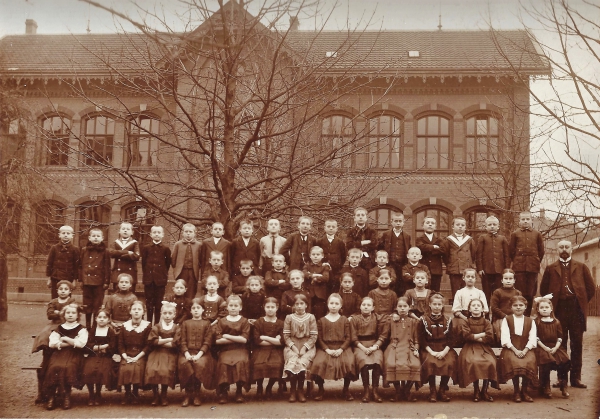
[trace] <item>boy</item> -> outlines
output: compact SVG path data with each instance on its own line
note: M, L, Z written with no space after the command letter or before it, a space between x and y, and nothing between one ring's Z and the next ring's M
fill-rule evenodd
M74 235L74 229L70 226L65 225L60 227L59 234L60 243L53 245L50 250L47 261L46 274L49 278L46 283L51 292L51 298L54 299L58 298L57 287L57 283L62 280L70 281L75 288L77 282L79 266L80 249L72 244L72 240Z
M280 250L286 240L285 238L279 235L281 228L279 220L275 219L269 219L267 225L268 235L261 238L259 244L261 255L259 265L259 270L266 275L266 272L270 271L272 267L272 259L274 255L280 254Z
M343 302L342 307L342 313L350 320L352 316L360 315L360 306L362 297L353 291L354 283L353 277L350 273L346 273L341 276L340 294Z
M407 262L407 256L408 251L411 247L411 236L402 230L405 222L404 214L400 213L392 213L391 218L392 229L385 232L382 235L378 248L384 250L388 253L389 263L394 270L397 278L401 278L402 268Z
M366 297L368 293L368 275L366 270L359 266L363 253L360 249L352 248L348 252L348 265L343 266L340 273L340 279L346 271L351 274L354 280L354 286L353 290L362 298Z
M280 301L283 293L291 288L291 286L287 279L287 272L285 259L284 255L276 254L272 256L272 270L265 272L265 290L267 297L272 297Z
M223 262L223 254L219 251L212 251L209 260L210 265L207 269L203 270L202 283L202 290L204 290L206 285L206 280L209 276L213 276L217 278L219 287L216 293L224 299L226 299L231 293L231 286L228 272L222 268Z
M131 304L138 299L135 294L131 291L133 279L130 274L123 273L118 276L117 288L118 286L118 291L109 296L106 303L106 308L111 319L111 324L117 334L120 330L122 325L131 317L130 312Z
M175 243L172 253L172 260L173 276L175 280L182 279L187 283L186 296L190 300L196 297L199 278L200 280L200 255L201 245L196 239L196 226L190 223L183 224L182 240Z
M305 216L300 216L298 223L298 232L292 233L288 238L280 250L285 257L290 271L296 269L302 270L304 266L309 260L309 251L316 243L316 239L311 235L309 233L312 228L312 218Z
M431 278L430 283L430 289L435 292L439 292L443 273L442 248L441 250L442 238L436 235L435 232L437 222L436 219L430 216L425 216L423 223L424 234L416 238L416 245L421 250L422 258L422 263L426 265L429 269Z
M411 288L411 286L414 282L414 276L416 271L424 271L427 275L428 280L430 276L429 268L424 264L419 262L422 258L421 252L418 247L411 247L407 254L408 263L402 267L402 280L397 282L397 295L404 295L407 290Z
M444 263L446 264L446 270L450 279L452 299L461 287L462 283L462 272L467 268L475 268L476 244L472 237L466 234L466 220L462 217L455 217L452 223L453 233L444 239L442 243L442 251Z
M210 259L212 251L218 251L222 253L225 266L229 267L230 255L229 250L231 242L222 237L224 233L224 228L223 224L219 222L212 223L211 233L212 237L203 240L201 245L200 254L200 271L201 269L200 278L206 278L204 271L210 268Z
M537 291L537 282L541 261L545 253L543 239L541 233L533 229L532 217L530 212L521 212L519 215L519 229L513 232L510 237L509 244L509 255L512 260L512 268L515 272L515 288L521 291L527 302L527 306L524 315L529 316L531 312L533 299Z
M337 220L327 219L324 226L325 236L317 241L316 245L322 248L324 253L323 263L328 263L331 269L330 274L330 279L328 285L328 295L339 290L340 286L339 273L342 267L346 257L346 247L344 241L335 236L338 230Z
M508 242L504 236L498 234L499 226L499 220L495 216L491 216L486 219L486 233L481 234L478 238L476 262L477 270L482 279L482 287L488 301L490 301L491 296L494 291L501 286L502 272L510 266L510 259L508 249Z
M351 249L355 248L361 250L361 259L360 263L361 267L367 271L374 267L374 253L377 248L377 231L367 226L368 213L366 209L362 207L359 207L354 210L354 218L355 226L349 230L346 235L346 248Z
M86 246L81 249L79 279L83 286L83 301L86 323L86 327L92 327L93 314L97 312L102 306L104 298L104 291L109 287L111 270L110 265L110 254L103 241L103 231L97 228L92 228L89 232L88 242Z
M164 297L168 276L168 271L171 265L171 252L169 248L161 242L164 237L164 230L162 226L153 226L150 233L153 243L143 247L141 251L142 265L142 276L147 309L147 320L151 323L155 324L159 322L162 303Z
M327 314L327 287L330 277L330 266L322 263L323 256L323 249L315 245L310 251L310 257L311 261L305 265L303 270L305 279L305 287L309 292L311 300L312 312L317 320L323 317Z
M376 266L372 268L369 272L369 287L371 290L377 288L378 284L377 279L381 270L384 269L389 270L391 278L391 282L390 286L396 288L396 276L395 271L389 264L388 253L384 250L379 250L376 254Z
M250 276L253 275L253 263L250 259L245 259L240 261L239 270L240 274L234 276L232 282L232 293L235 294L240 295L244 294L247 290L246 284Z
M231 264L228 271L232 274L239 274L239 268L241 260L251 260L253 264L253 267L258 267L260 262L260 246L258 240L252 237L253 231L253 225L252 221L245 219L240 222L239 230L240 236L239 236L232 240L230 247L230 256Z
M138 246L138 242L132 238L133 232L133 224L126 222L120 224L119 234L119 238L115 240L109 252L110 256L114 261L111 273L111 281L113 285L113 291L116 292L119 290L118 285L118 279L121 274L127 274L131 276L132 280L131 287L134 293L137 280L137 262L140 257Z

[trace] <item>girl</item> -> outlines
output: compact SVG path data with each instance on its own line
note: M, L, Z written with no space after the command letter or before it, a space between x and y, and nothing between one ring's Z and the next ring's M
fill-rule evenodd
M281 300L281 305L280 310L282 315L285 316L295 312L295 297L299 294L305 295L308 301L310 302L310 296L309 292L303 289L304 277L304 273L300 270L292 270L289 274L289 280L291 288L283 293ZM308 304L305 311L310 313L311 309L310 303Z
M432 291L426 288L425 287L428 281L428 276L426 272L422 270L415 271L413 281L415 285L415 289L410 289L406 291L405 296L408 299L410 308L410 317L416 320L420 321L427 310L427 305Z
M497 389L496 357L490 345L493 341L493 332L491 324L483 315L484 311L484 305L482 301L478 299L474 299L469 303L468 308L470 316L466 321L462 322L460 331L462 339L465 342L458 358L458 375L460 388L464 388L473 382L474 390L473 401L477 402L481 399L491 402L494 400L487 392L490 380ZM479 384L479 379L483 379L483 385L480 393Z
M294 402L299 401L302 403L306 402L306 398L303 392L303 388L307 373L310 369L311 364L316 352L315 343L316 343L318 330L316 320L314 315L307 313L308 301L308 297L303 294L297 294L294 298L294 313L287 316L284 322L283 334L286 347L284 349L284 373L289 379L291 388L289 402Z
M340 294L342 298L342 313L350 320L352 316L356 315L360 315L360 311L361 297L357 293L353 291L354 283L353 275L349 272L347 272L342 274L340 281Z
M375 308L375 314L382 315L388 316L392 314L396 305L397 297L396 293L389 288L391 283L391 275L389 269L381 269L377 281L378 287L368 293L368 296L373 299L373 303Z
M515 280L515 272L511 269L504 269L502 276L502 286L493 291L490 301L490 308L492 315L492 322L495 338L495 343L500 347L500 332L502 319L508 315L512 314L511 300L513 296L522 295L521 291L514 288Z
M212 343L212 337L210 321L202 318L204 310L202 306L200 297L192 299L191 311L192 319L184 321L181 327L180 353L178 367L178 371L180 387L185 389L186 394L181 407L186 407L190 405L190 400L193 395L193 406L200 406L202 402L201 397L201 385L203 384L206 389L214 389L214 374L215 366L214 359L209 350Z
M325 379L332 380L344 379L343 396L347 401L355 400L349 391L350 382L356 379L354 356L350 347L351 342L350 323L346 317L339 314L343 304L341 295L334 293L327 299L328 314L318 320L318 348L311 371L319 388L314 400L319 401L323 400L324 389L323 385Z
M264 311L263 307L266 296L263 290L263 279L259 276L253 275L248 277L246 284L246 291L241 295L242 303L242 311L241 313L243 317L247 318L250 324L254 324L258 318L264 315Z
M433 402L439 401L449 402L450 398L445 393L448 389L448 383L451 377L454 383L458 382L458 372L456 367L458 356L452 346L453 342L451 319L443 314L445 298L439 293L434 293L429 299L429 312L423 315L420 326L421 348L421 382L429 382L430 395L428 401ZM436 376L441 376L439 389L436 394Z
M216 369L216 377L220 393L219 403L223 404L227 403L228 388L230 384L236 383L236 392L235 401L238 403L243 403L242 388L244 384L249 383L249 355L247 345L250 333L250 324L247 319L241 316L240 312L242 308L242 301L240 297L234 294L229 296L227 300L227 309L229 314L225 317L218 320L215 330L215 341L219 351Z
M458 346L462 346L462 327L469 317L469 311L468 306L472 300L477 299L483 304L483 316L489 312L484 292L474 287L477 279L476 270L472 268L466 268L463 273L463 279L465 286L457 291L454 297L452 308L452 310L454 317L452 324L454 336L458 337L456 344Z
M122 404L132 403L139 404L139 389L144 383L144 376L146 364L146 355L149 350L148 343L148 339L151 329L150 321L142 320L145 313L145 306L140 300L133 302L130 309L131 319L124 323L121 331L118 336L118 350L121 355L118 382L118 386L125 386L125 394L121 403ZM133 384L133 394L131 388Z
M416 387L420 385L420 374L421 366L419 358L418 329L419 322L409 316L409 303L407 297L399 297L396 307L399 318L390 323L390 329L388 330L389 344L384 355L384 383L392 382L397 393L390 401L397 401L404 399L412 402L416 401L416 395L409 393L414 381Z
M57 388L64 394L63 409L67 410L71 408L71 387L80 383L79 376L80 368L83 361L83 350L88 338L88 332L79 322L79 317L82 311L79 305L72 303L65 306L61 311L61 316L65 321L50 334L49 341L49 347L55 349L50 358L44 381L44 390L48 398L46 408L52 411L55 407L55 395Z
M177 279L173 287L173 294L168 296L166 299L168 301L176 304L176 312L174 320L173 320L175 324L180 325L186 320L190 318L190 312L191 300L187 296L187 285L185 279Z
M264 305L265 317L259 318L254 324L252 336L253 349L251 359L251 382L257 381L257 398L260 400L263 394L263 383L265 378L268 378L268 383L266 388L265 397L269 401L272 397L272 388L275 382L281 379L284 364L283 351L283 329L284 321L277 318L278 302L274 297L266 297ZM281 382L279 386L281 389Z
M513 400L518 403L522 401L533 402L533 400L527 392L529 382L537 383L537 364L535 354L532 350L536 346L537 336L536 324L531 318L524 315L528 300L521 296L515 296L511 300L513 314L505 317L502 322L501 329L501 342L503 348L499 360L498 373L501 383L505 383L512 378L514 389ZM522 387L519 393L519 376L522 380Z
M152 385L153 396L152 406L156 406L160 403L163 407L168 405L167 394L167 390L169 386L174 389L175 384L177 361L177 348L180 338L180 333L178 325L174 321L176 314L177 304L172 302L162 301L161 316L159 323L153 326L148 338L148 342L151 352L148 357L145 375L145 384ZM161 392L159 397L158 387L159 383L161 386Z
M369 370L372 370L372 381L371 398L379 403L383 401L378 392L379 381L381 374L381 366L383 363L383 354L380 348L386 339L387 331L387 322L383 321L381 317L373 313L374 309L373 299L369 297L364 297L361 303L361 315L353 316L350 322L351 328L351 339L354 346L354 352L356 369L360 372L363 384L362 403L368 403L370 399L369 394Z
M218 278L214 276L208 276L205 281L206 294L200 297L200 303L204 309L203 314L203 318L209 320L212 325L216 325L218 319L225 316L227 303L217 292L219 287Z
M104 309L100 309L96 315L95 327L90 330L86 347L87 357L84 361L82 377L82 383L87 385L89 396L88 406L98 406L101 402L101 389L104 384L109 390L114 383L113 362L112 357L116 350L116 335L113 329L109 327L109 316L108 311ZM94 394L94 384L97 388Z
M537 346L534 350L539 368L540 380L540 390L546 398L551 398L550 374L551 370L557 370L557 374L561 391L563 397L568 398L570 394L566 391L567 381L567 375L570 368L570 360L565 349L561 346L563 333L561 323L555 318L551 300L545 296L536 298L538 317L535 322L537 330Z

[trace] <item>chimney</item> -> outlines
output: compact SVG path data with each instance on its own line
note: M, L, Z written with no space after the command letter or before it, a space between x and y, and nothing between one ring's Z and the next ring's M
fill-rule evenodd
M34 35L36 34L38 25L37 24L34 19L26 19L26 23L25 21L26 27L26 34L29 35Z
M297 16L291 16L289 21L290 23L289 31L297 31L299 28L299 22Z

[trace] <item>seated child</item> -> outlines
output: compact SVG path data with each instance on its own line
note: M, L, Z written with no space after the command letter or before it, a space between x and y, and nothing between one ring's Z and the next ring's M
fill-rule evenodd
M245 259L240 261L239 269L240 273L234 276L232 282L232 293L242 296L247 290L247 286L248 278L252 275L254 275L253 263L250 259Z
M276 254L272 256L271 261L272 269L265 273L265 291L267 296L275 298L278 301L280 301L283 293L291 288L291 286L288 281L288 273L286 269L286 264L284 255Z
M465 287L458 290L454 298L452 310L455 320L452 322L457 336L459 336L462 325L462 323L466 321L469 315L468 307L471 300L478 299L483 303L484 318L489 311L483 291L475 288L476 279L476 272L474 268L466 268L463 273L463 279L465 283Z
M378 250L376 253L376 257L375 259L376 265L369 270L369 289L371 290L377 288L377 279L381 270L386 268L389 272L391 277L391 287L395 289L397 282L396 273L392 266L389 265L389 260L388 253L384 250Z
M384 316L385 321L394 311L398 298L395 292L390 289L391 277L390 270L381 270L377 280L378 288L370 291L368 295L373 301L376 314Z
M327 288L330 277L330 265L322 263L323 255L323 249L317 246L313 246L310 251L310 261L304 265L303 271L305 279L305 287L309 292L311 299L311 311L317 320L324 316L327 312L326 304L327 296Z
M402 267L402 277L397 286L397 293L402 296L411 286L413 282L415 273L417 271L422 271L426 272L428 281L430 277L430 272L428 267L424 264L419 262L422 258L421 251L418 247L411 247L407 253L408 263Z
M247 319L253 325L256 321L258 319L264 315L264 311L263 307L266 296L263 289L262 277L255 275L253 275L247 278L246 290L241 297L242 305L241 315Z
M190 313L191 301L188 297L186 282L184 279L177 279L173 287L173 294L167 296L166 300L175 304L176 310L175 318L173 320L176 325L180 325L186 320L190 318Z
M289 274L289 282L291 286L290 290L284 292L281 299L280 314L284 317L294 312L294 306L297 294L303 294L307 299L307 304L306 311L310 312L311 309L310 304L310 297L309 292L303 289L304 279L304 275L302 271L298 270L292 270Z
M409 302L410 310L410 317L419 321L426 311L428 306L428 302L432 291L426 288L425 287L428 281L428 276L426 272L418 269L414 274L414 278L413 280L416 288L407 290L404 296L406 297Z
M354 280L351 273L347 272L341 275L341 288L340 293L342 300L342 306L341 313L345 316L350 320L352 316L360 314L360 306L362 298L358 294L353 291L354 284Z

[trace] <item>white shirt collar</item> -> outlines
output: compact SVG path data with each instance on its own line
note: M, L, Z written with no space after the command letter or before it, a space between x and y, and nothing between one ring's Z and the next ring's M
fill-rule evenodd
M154 242L152 243L157 245L161 243L163 241L157 241L159 242L153 241Z
M559 258L559 261L562 263L569 263L571 261L571 257L570 257L566 259Z
M431 241L433 240L434 233L428 233L426 232L424 233L427 238Z

